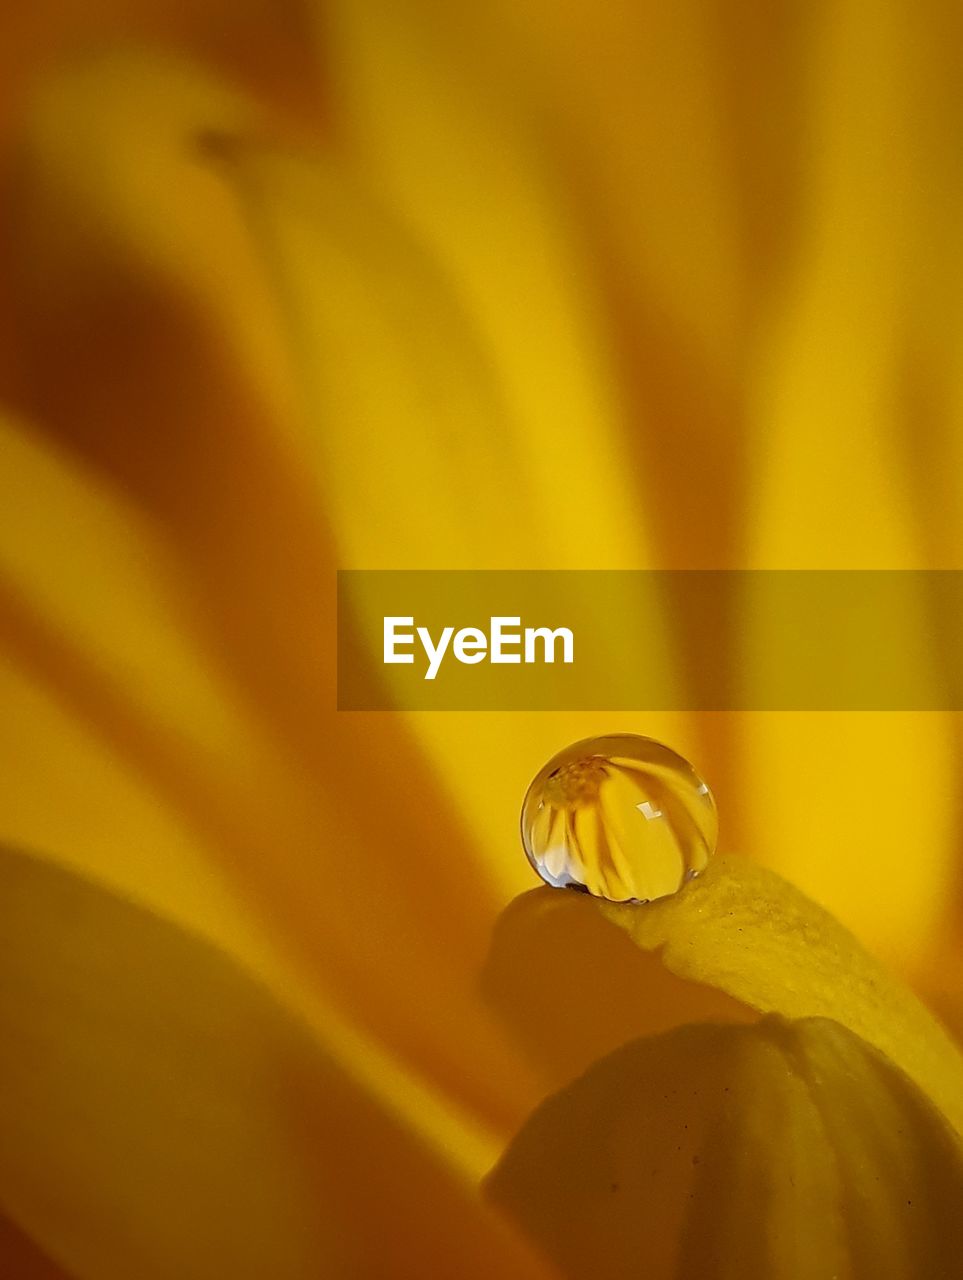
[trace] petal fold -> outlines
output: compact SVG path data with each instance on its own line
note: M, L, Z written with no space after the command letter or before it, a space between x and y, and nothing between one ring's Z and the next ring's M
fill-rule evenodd
M635 1274L661 1280L918 1280L950 1280L963 1274L963 1147L929 1099L888 1060L845 1028L825 1018L789 1022L773 1014L753 1026L693 1025L626 1045L537 1109L487 1183L491 1198L517 1220L572 1279L617 1280Z
M963 1132L963 1058L947 1033L909 989L900 984L831 915L775 873L741 858L717 858L705 873L676 896L645 906L602 904L600 910L646 951L660 949L664 964L678 976L721 989L753 1009L790 1018L821 1017L833 1018L883 1053L923 1089L959 1132Z
M213 1280L310 1280L325 1275L389 1278L428 1275L536 1280L545 1273L461 1179L348 1078L319 1039L224 952L38 858L0 851L0 949L4 957L0 997L0 1202L16 1227L7 1241L0 1232L0 1274L12 1276L11 1257L28 1256L42 1280L58 1275L53 1261L84 1280Z

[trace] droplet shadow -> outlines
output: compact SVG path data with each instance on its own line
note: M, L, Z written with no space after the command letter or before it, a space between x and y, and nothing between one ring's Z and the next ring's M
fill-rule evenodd
M750 1022L759 1015L722 992L678 978L666 968L658 954L641 951L624 931L607 921L590 895L543 887L518 895L497 919L481 980L482 995L534 1068L547 1089L555 1089L584 1072L595 1061L626 1042L691 1022Z

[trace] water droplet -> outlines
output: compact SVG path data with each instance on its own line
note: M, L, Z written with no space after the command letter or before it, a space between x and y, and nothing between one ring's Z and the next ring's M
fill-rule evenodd
M541 769L529 787L522 807L521 828L525 851L536 872L549 886L578 888L611 901L648 901L676 893L688 879L702 871L715 848L718 827L715 803L707 785L684 758L658 741L635 735L625 734L586 739L562 750Z

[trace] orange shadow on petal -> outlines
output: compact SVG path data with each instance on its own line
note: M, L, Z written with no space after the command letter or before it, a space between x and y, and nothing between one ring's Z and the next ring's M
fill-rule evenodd
M640 951L625 932L604 919L590 895L544 887L517 896L498 918L481 980L483 995L542 1078L546 1088L553 1089L581 1074L595 1061L626 1042L693 1022L749 1023L758 1020L758 1013L720 991L678 978L663 966L659 954Z

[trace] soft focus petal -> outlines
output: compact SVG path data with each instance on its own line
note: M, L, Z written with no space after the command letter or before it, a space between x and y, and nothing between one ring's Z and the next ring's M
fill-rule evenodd
M85 0L45 0L10 10L3 15L3 39L0 43L0 146L7 142L11 126L17 125L24 94L29 92L38 70L84 50L116 44L118 36L145 46L175 48L201 61L229 80L237 82L298 118L317 117L323 96L321 77L301 4L293 0Z
M5 853L0 858L0 936L5 963L0 1006L4 1034L0 1051L0 1200L18 1227L71 1272L104 1280L210 1280L214 1277L303 1280L323 1275L405 1277L424 1275L537 1277L541 1272L475 1201L475 1195L340 1072L306 1027L220 951L64 872L27 856Z
M8 843L48 850L89 874L238 950L255 946L252 934L203 850L215 833L201 833L198 809L212 813L223 788L279 790L285 775L222 675L192 643L186 623L190 605L177 562L156 523L87 468L75 466L21 424L0 420L0 500L7 534L0 549L0 686L7 711L0 734L17 738L0 778L3 837Z
M628 4L444 13L436 4L325 6L321 22L333 108L323 150L298 17L280 7L275 39L231 52L267 24L261 0L244 3L227 25L217 3L135 19L122 0L102 13L200 52L208 69L122 50L57 68L30 105L15 161L6 263L19 370L8 395L44 442L7 454L14 551L3 561L8 832L212 934L279 985L282 973L264 935L293 963L292 995L314 1021L333 1011L491 1131L505 1131L534 1088L472 1000L472 984L501 895L528 876L514 839L514 810L528 777L556 747L600 728L586 717L336 717L330 711L333 564L685 564L791 560L801 552L922 564L900 462L888 357L939 398L927 306L926 263L926 188L909 139L926 136L938 173L950 170L952 130L930 137L924 98L937 41L903 41L902 4L887 4L854 93L848 66L863 50L858 7L765 19L754 2L725 19L696 2L659 14ZM757 856L803 867L806 886L889 951L908 959L940 913L954 845L952 744L937 717L830 726L784 718L764 724L664 716L635 725L691 752L728 798L724 828ZM312 119L312 144L270 159L256 200L224 163L278 123L208 72L224 69ZM532 1017L533 1056L555 1079L639 1028L624 1013L628 973L612 981L612 1012L567 1037ZM4 52L17 67L44 37L50 5L21 20L30 40ZM892 167L861 144L892 129L901 141ZM918 507L936 510L922 472L914 475ZM872 775L857 799L837 780ZM904 315L915 342L890 342ZM793 813L805 785L806 828Z
M516 566L523 547L526 567L619 567L649 563L651 545L634 475L621 456L621 408L613 393L611 354L606 348L601 294L584 255L580 225L532 111L531 64L502 65L497 55L506 34L468 11L415 2L401 6L377 0L364 6L338 2L328 8L328 54L337 69L339 89L336 137L365 191L409 237L411 263L443 288L458 324L451 335L458 366L444 359L421 368L427 381L419 400L392 401L390 383L371 389L384 422L379 434L375 416L351 436L353 448L339 457L331 479L348 564L425 566ZM467 450L484 462L469 521L451 497L419 513L416 496L436 492L418 468L419 453L401 457L392 477L375 449L397 449L403 440L419 450L434 438L443 452ZM400 504L418 521L390 546L348 508L370 482L389 487L382 513ZM465 350L476 361L471 384L487 391L468 418L457 419L464 390L448 379L463 368ZM414 337L427 326L444 339L444 317L425 288L420 295ZM446 521L456 521L472 539L465 549L442 540ZM403 280L389 276L380 282L391 298ZM394 348L405 336L398 334L387 348L391 376ZM373 368L381 369L385 348L377 348ZM459 468L451 467L447 483L459 483ZM352 312L357 308L355 291L345 295ZM368 270L377 269L377 257L367 254ZM425 397L443 392L433 407Z
M386 446L367 421L355 467L333 441L327 448L350 564L458 564L543 563L545 542L570 565L918 567L956 563L958 393L959 193L952 184L961 95L952 57L960 26L951 5L886 2L870 34L859 3L820 9L742 3L724 12L695 0L663 11L645 4L494 6L468 12L416 1L325 7L326 52L339 86L332 126L340 152L458 299L463 331L504 389L493 440L512 475L472 506L476 536L466 550L457 505L439 499L433 470L363 464ZM773 715L679 717L669 740L697 743L703 769L725 796L724 832L734 846L790 875L889 959L911 972L938 930L955 927L945 890L958 862L959 811L951 796L957 747L946 715ZM480 793L459 779L459 764L474 751L476 719L448 716L416 725L440 775L465 792L476 831L487 835L486 798L507 812L508 772ZM543 737L529 718L492 719L505 770L538 767ZM366 515L373 475L403 530L388 540ZM711 639L732 649L737 670L762 639L751 633ZM583 734L572 718L559 717L554 749ZM906 623L925 635L933 625L923 602ZM563 484L563 458L578 460L577 484ZM512 521L501 520L502 494L518 496ZM382 432L393 452L398 416ZM907 833L925 852L908 860ZM428 422L443 421L457 391ZM460 497L458 470L444 490Z
M490 1196L522 1224L569 1278L615 1280L638 1274L656 1280L939 1280L963 1276L963 1149L936 1109L888 1060L843 1027L825 1019L790 1022L771 1016L752 1028L693 1026L627 1045L540 1107L513 1143L487 1185Z
M365 6L335 4L329 47L343 74L338 123L355 154L457 282L497 369L525 451L519 469L523 494L537 483L554 502L546 514L557 554L570 566L613 567L651 563L724 563L731 546L734 491L719 481L730 478L740 449L732 431L733 354L741 336L735 205L724 153L725 115L707 59L708 14L698 0L663 10L646 4L505 5L445 9L425 0L396 5L378 0Z
M601 903L598 908L645 950L659 949L665 966L682 978L717 987L760 1012L775 1012L789 1018L824 1017L835 1019L887 1056L916 1083L963 1134L963 1059L948 1035L912 993L888 974L834 918L777 875L742 859L720 858L675 896L642 907Z
M889 964L914 977L939 934L951 921L952 896L948 891L959 868L960 818L956 796L959 762L952 713L936 711L803 711L748 714L740 718L737 748L739 782L729 811L738 827L738 845L730 838L729 847L751 853L795 882L839 918ZM924 600L905 622L920 636L933 629Z
M960 39L960 18L955 6L930 0L921 7L901 0L883 0L870 24L860 0L847 0L820 11L818 39L812 42L804 107L809 143L799 155L799 214L797 248L763 335L753 393L753 516L749 563L773 566L916 568L960 565L960 552L934 538L949 514L927 496L934 458L930 436L960 423L953 405L919 399L921 367L935 395L956 361L953 337L963 257L959 232L960 189L947 179L958 153L961 91L952 49Z
M7 1274L19 1280L77 1280L45 1254L30 1237L23 1232L6 1214L0 1214L0 1263Z
M23 412L4 463L7 494L36 488L35 503L12 502L5 632L21 704L55 705L36 723L29 758L17 761L27 796L46 786L76 794L69 761L79 739L97 738L95 757L138 781L173 830L156 839L180 844L174 863L151 851L143 877L125 859L140 830L132 808L90 804L98 830L85 842L92 871L168 910L179 908L178 873L192 881L191 859L212 863L197 879L223 885L297 971L308 1007L320 996L487 1127L502 1135L533 1104L533 1092L514 1057L469 995L499 901L450 800L436 787L405 727L383 717L376 732L333 711L334 555L318 498L319 473L294 446L306 445L273 296L249 242L237 194L204 139L254 129L253 109L188 65L125 50L78 62L43 84L27 122L6 249L20 360L15 399ZM45 809L21 802L9 837L79 862L82 849L68 837L74 804ZM234 930L230 903L222 902L209 924ZM392 990L383 981L387 955L406 978ZM193 921L207 928L208 914L200 902ZM59 590L65 572L84 588Z

